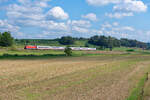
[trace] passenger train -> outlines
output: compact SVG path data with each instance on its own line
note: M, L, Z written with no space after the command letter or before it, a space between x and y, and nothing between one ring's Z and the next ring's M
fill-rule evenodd
M24 49L33 50L63 50L66 48L64 47L50 46L30 46L28 45L24 47ZM94 51L97 49L95 48L81 47L69 47L73 50L77 50L81 51L79 50L83 51L81 50L86 51Z

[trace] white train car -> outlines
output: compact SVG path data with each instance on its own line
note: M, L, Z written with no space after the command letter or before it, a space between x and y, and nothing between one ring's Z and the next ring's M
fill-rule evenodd
M64 47L59 47L53 46L52 49L55 50L64 50L66 48Z
M83 51L95 51L96 49L97 48L92 48L80 47L71 47L72 50Z
M29 46L25 46L25 49L31 49L44 50L65 50L65 47L49 46L31 46L33 47ZM78 51L95 51L97 49L95 48L80 47L69 47L73 50Z
M65 48L66 47L62 47L50 46L37 46L37 49L40 50L64 50Z
M80 48L78 47L69 47L73 50L80 50Z
M54 48L50 46L49 46L37 46L37 49L40 50L49 50Z
M98 50L95 48L88 48L88 50L93 51Z

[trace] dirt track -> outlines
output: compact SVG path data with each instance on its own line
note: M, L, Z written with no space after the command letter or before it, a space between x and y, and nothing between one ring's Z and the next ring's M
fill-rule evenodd
M128 83L130 82L128 82L131 77L132 77L141 70L141 68L147 67L146 65L148 64L150 64L150 62L146 62L142 63L138 63L140 64L134 66L137 66L133 71L129 73L125 76L122 77L119 81L120 82L116 82L111 85L107 87L103 87L102 89L95 89L89 92L95 92L92 94L96 94L93 96L92 95L90 100L124 100L128 97L130 88L131 88L131 84ZM87 97L85 100L88 99ZM143 64L147 64L145 65Z

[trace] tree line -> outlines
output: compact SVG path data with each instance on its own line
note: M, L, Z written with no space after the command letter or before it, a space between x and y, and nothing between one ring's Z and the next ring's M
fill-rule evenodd
M111 50L115 47L120 47L121 45L120 41L118 39L108 36L110 37L102 36L94 36L90 38L88 42L90 44L92 44L98 46L102 49L109 48Z
M95 36L88 38L74 38L70 36L60 37L62 38L58 39L59 43L65 45L72 45L76 42L75 41L85 40L88 41L85 45L86 47L90 46L88 44L94 45L99 47L101 49L109 48L111 50L115 47L122 47L120 46L127 47L134 47L146 49L146 48L150 47L150 44L135 40L131 39L124 38L118 39L110 36L106 37L107 36L101 36L95 35Z
M88 43L99 46L103 49L108 48L110 48L111 51L113 49L111 48L123 46L124 47L134 47L141 48L145 49L148 48L148 44L146 43L135 40L124 38L119 39L112 37L108 36L110 37L102 36L94 36L90 38L88 42Z
M119 39L109 36L108 37L104 36L100 36L96 35L97 36L93 36L89 38L76 38L69 36L64 36L60 38L54 39L16 39L15 41L20 44L27 44L25 45L31 44L29 45L33 44L31 45L42 44L56 44L58 43L62 45L74 45L76 41L88 41L85 44L86 47L90 47L88 46L93 45L101 49L109 48L111 50L115 47L122 47L120 46L127 47L134 47L141 48L145 49L150 47L150 44L148 43L146 43L139 41L131 39L123 38Z
M149 49L150 47L150 43L146 43L136 40L124 38L119 39L109 36L108 37L104 36L98 36L98 35L90 37L91 38L77 38L69 36L64 36L60 38L54 39L15 39L12 37L10 32L5 32L1 33L0 31L0 46L6 47L11 46L15 43L27 45L30 44L30 45L43 44L54 44L54 45L58 43L62 45L71 45L75 44L76 41L86 41L85 45L86 47L90 47L90 45L93 45L101 49L109 48L111 50L115 47L122 47L120 46L127 47L136 47L145 49Z

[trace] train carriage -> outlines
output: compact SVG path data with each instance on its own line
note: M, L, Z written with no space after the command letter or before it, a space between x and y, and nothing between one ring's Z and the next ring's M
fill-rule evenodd
M39 50L63 50L66 48L64 47L50 46L25 46L24 50L25 49L36 50L34 49ZM95 48L80 47L69 47L73 50L80 51L94 51L97 49Z
M37 46L37 49L40 50L49 50L54 48L50 46L49 46Z

